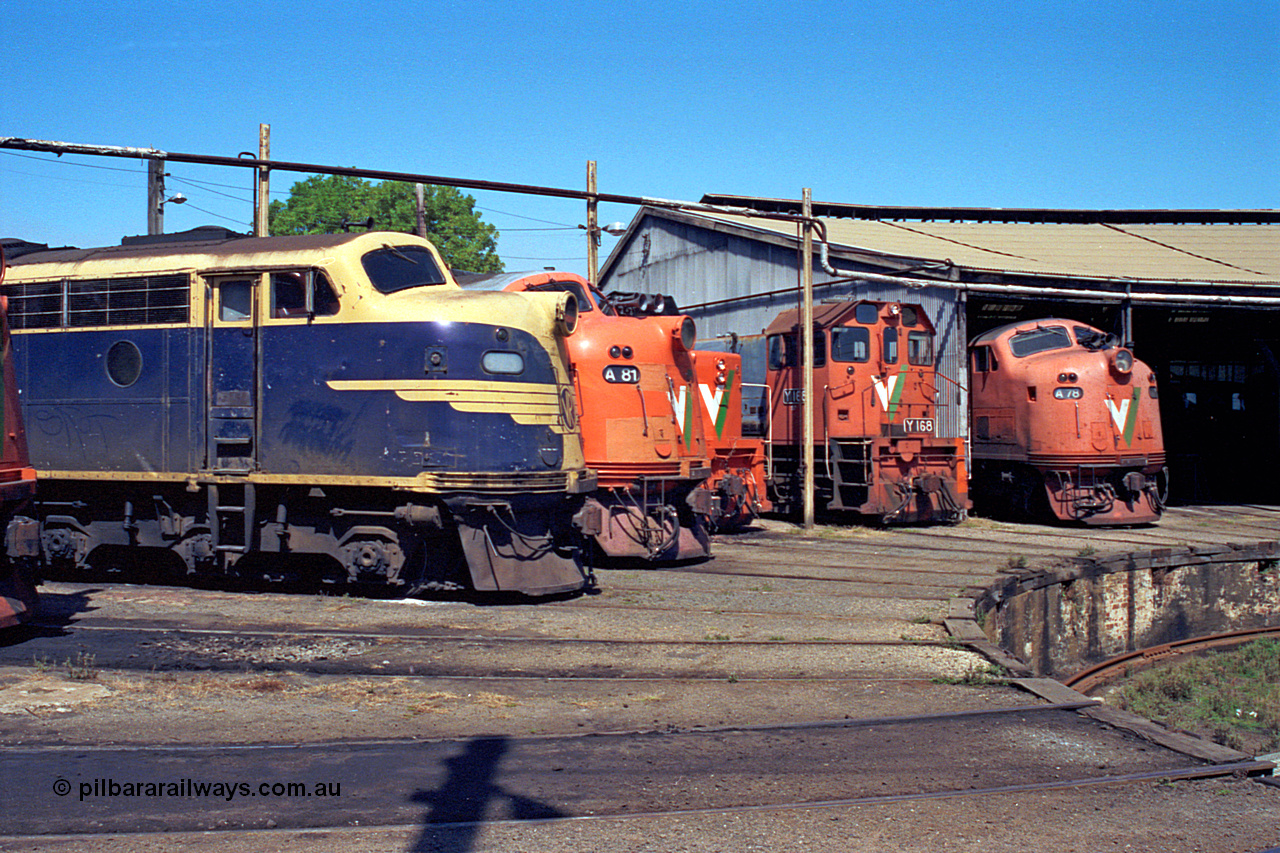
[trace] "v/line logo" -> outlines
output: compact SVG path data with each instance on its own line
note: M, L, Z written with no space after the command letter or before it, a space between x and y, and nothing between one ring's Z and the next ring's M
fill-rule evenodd
M1110 396L1104 401L1117 431L1123 438L1126 445L1131 445L1136 425L1138 404L1141 394L1141 387L1134 387L1130 397L1120 400L1118 404Z
M873 376L873 387L882 407L888 415L888 419L891 423L896 416L903 388L905 383L901 381L901 373L885 377Z
M725 385L712 387L704 383L698 384L699 395L714 426L717 438L722 437L732 395L728 390L733 384L735 371L730 370L727 375ZM687 446L692 440L693 413L695 402L688 392L689 386L681 385L677 388L673 385L668 386L668 398L672 408L673 415Z

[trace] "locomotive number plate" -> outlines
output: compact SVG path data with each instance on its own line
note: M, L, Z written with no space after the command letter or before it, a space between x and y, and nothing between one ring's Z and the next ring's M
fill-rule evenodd
M1083 389L1079 387L1058 387L1054 389L1054 398L1062 400L1075 400L1082 399L1083 395Z
M904 428L909 433L923 433L934 434L934 419L930 418L908 418L903 421Z
M612 364L606 366L603 371L603 377L606 382L618 384L638 384L640 380L640 371L638 367L622 365Z

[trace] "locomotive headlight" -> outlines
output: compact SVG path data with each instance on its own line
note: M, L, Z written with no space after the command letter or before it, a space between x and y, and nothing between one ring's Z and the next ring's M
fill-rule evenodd
M672 329L673 342L678 350L688 351L692 349L696 340L696 326L692 318L687 317L683 317L678 325Z
M724 386L727 381L727 375L723 372L717 373L716 382L717 386Z
M559 299L556 306L556 328L558 333L563 336L570 336L576 331L579 313L576 295L568 292L558 293Z
M1073 383L1078 381L1078 375L1073 372L1065 372L1059 374L1058 379L1059 383Z
M1122 348L1116 351L1113 356L1113 367L1118 373L1127 374L1131 372L1133 365L1133 355L1129 350Z
M525 366L523 357L519 352L491 350L483 354L481 362L482 369L487 373L516 375L523 372Z
M717 370L722 372L725 371L727 364L724 359L717 359Z
M620 358L622 354L622 350L621 347L617 345L610 346L609 353L610 357L616 359Z

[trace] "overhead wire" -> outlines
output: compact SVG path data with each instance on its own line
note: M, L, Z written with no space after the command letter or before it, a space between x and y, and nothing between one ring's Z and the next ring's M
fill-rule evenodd
M143 169L78 162L57 157L46 157L15 151L0 149L0 153L44 163L126 173L145 177L147 170ZM570 232L579 230L578 226L476 205L475 210L550 225L546 228L498 228L501 232ZM241 189L234 185L200 180L166 172L166 179L187 186L197 187L203 191L239 202L252 203L249 195L234 195L214 188ZM6 169L2 171L48 180L55 180L125 188L131 185L106 183L75 178L43 175ZM565 257L545 257L505 256L504 259L533 262L580 262L586 258L583 254ZM184 208L240 225L248 225L243 220L208 210L192 204L188 201ZM269 193L274 196L288 196L292 190L273 190Z

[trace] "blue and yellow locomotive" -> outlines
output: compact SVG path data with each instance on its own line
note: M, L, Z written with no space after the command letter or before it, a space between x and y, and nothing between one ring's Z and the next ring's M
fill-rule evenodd
M267 238L189 234L96 249L58 249L27 254L12 263L6 282L32 462L45 480L39 502L45 558L52 563L86 566L94 555L164 549L189 573L271 574L294 558L336 582L389 584L405 592L458 587L539 595L578 590L590 581L581 550L582 496L596 484L585 464L563 339L577 327L577 305L572 294L467 293L459 288L429 241L390 232Z

